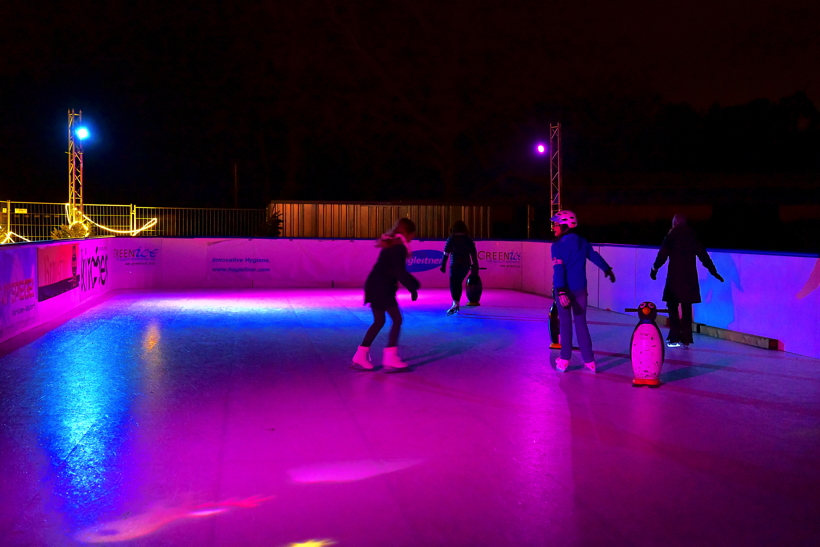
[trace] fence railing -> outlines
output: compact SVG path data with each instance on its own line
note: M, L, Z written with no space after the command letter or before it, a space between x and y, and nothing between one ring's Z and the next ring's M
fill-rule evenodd
M409 217L416 223L418 238L435 239L446 238L453 223L457 220L463 220L474 238L487 239L491 237L491 206L483 206L375 203L294 202L274 201L267 209L230 209L151 207L119 205L83 204L84 215L93 221L92 237L134 232L147 225L155 218L157 222L135 235L142 237L251 237L265 233L261 228L269 215L278 214L282 221L280 236L289 237L355 239L376 238L389 229L398 218ZM9 200L1 202L0 225L6 232L19 236L6 241L49 241L53 230L67 223L65 203L18 202Z
M141 207L130 205L83 204L84 214L96 224L92 229L91 236L103 236L138 230L155 218L159 221L149 228L136 234L138 236L192 237L253 236L259 227L266 219L266 209L219 209L197 208ZM52 203L0 201L0 225L5 231L17 235L8 242L20 241L24 238L30 241L44 241L52 239L51 234L54 229L67 224L65 204ZM101 225L114 231L104 230Z
M480 205L473 206L449 205L369 203L295 202L273 201L270 205L269 214L279 213L282 220L281 236L286 237L303 237L351 239L364 238L376 238L389 229L398 218L407 217L415 222L417 229L417 238L442 239L447 237L453 223L457 220L464 221L473 238L491 238L491 207Z
M41 241L51 239L51 232L62 224L66 224L65 209L65 204L30 202L3 201L0 210L0 224L6 231L31 241Z
M135 207L135 226L139 228L154 218L158 219L156 224L140 234L146 236L179 237L213 236L217 237L244 236L252 237L266 219L266 209L220 209L198 208L142 207Z

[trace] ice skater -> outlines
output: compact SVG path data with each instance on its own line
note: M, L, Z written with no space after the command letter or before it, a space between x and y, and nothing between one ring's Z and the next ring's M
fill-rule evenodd
M450 291L452 299L452 305L447 312L448 317L460 311L460 301L463 290L463 282L469 271L478 274L478 261L475 243L469 236L468 228L462 220L458 220L453 224L448 238L445 243L444 252L440 269L442 273L446 272L448 257L450 262Z
M650 273L651 280L656 280L658 271L668 259L669 265L662 300L667 304L670 330L667 339L667 346L671 348L682 346L686 348L693 343L692 326L692 304L701 302L695 256L699 259L708 272L721 282L725 281L718 273L714 264L703 246L697 238L694 231L688 224L685 215L677 214L673 217L672 226L663 241Z
M375 264L365 282L365 304L370 303L374 321L366 333L352 360L353 364L351 368L361 371L372 371L374 367L370 358L370 346L385 324L385 314L389 314L392 322L387 344L383 353L383 367L386 372L398 372L407 370L408 365L400 360L398 353L398 341L402 323L402 317L396 297L399 282L405 286L411 294L412 300L417 301L420 282L406 270L406 259L410 256L409 243L415 237L415 223L407 218L400 218L390 230L381 236L376 245L382 249Z
M553 284L559 305L560 339L561 348L560 355L556 360L556 368L562 372L566 371L571 359L573 318L579 347L584 364L591 372L596 372L596 365L592 348L592 343L586 319L587 294L586 260L588 259L604 271L604 275L614 283L615 277L613 270L598 252L594 250L587 240L572 231L578 226L576 216L572 211L562 210L551 218L554 233L558 239L552 244L551 251L553 266Z

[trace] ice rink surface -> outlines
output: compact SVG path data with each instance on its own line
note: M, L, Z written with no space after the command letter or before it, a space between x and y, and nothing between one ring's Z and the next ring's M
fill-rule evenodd
M347 367L372 317L359 289L295 290L122 291L0 345L0 546L66 546L106 543L133 546L261 546L332 545L356 547L646 545L819 545L820 534L820 361L695 335L694 348L668 350L660 389L633 388L628 352L634 317L591 308L588 313L599 373L584 369L576 353L567 373L555 371L556 350L549 350L547 314L551 299L505 290L485 290L481 306L448 318L449 294L443 289L422 290L418 303L401 294L404 322L399 354L413 366L409 374L359 373ZM380 366L386 328L373 346L373 361Z

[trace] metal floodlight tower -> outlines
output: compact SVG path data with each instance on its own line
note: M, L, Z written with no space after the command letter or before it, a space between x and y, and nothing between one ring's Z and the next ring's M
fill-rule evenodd
M550 144L549 148L550 156L550 219L559 211L562 210L561 200L562 182L560 149L561 147L560 123L550 124L549 131L549 140Z
M76 138L76 130L81 127L82 117L82 111L76 114L72 108L68 113L68 163L69 185L68 217L69 225L82 221L84 216L83 207L83 155L82 140Z

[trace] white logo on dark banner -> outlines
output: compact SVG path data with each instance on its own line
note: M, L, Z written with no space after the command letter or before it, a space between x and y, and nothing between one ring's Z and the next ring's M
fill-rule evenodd
M425 271L440 267L443 255L442 251L438 250L428 250L421 250L413 251L410 256L406 261L408 272L418 272Z

